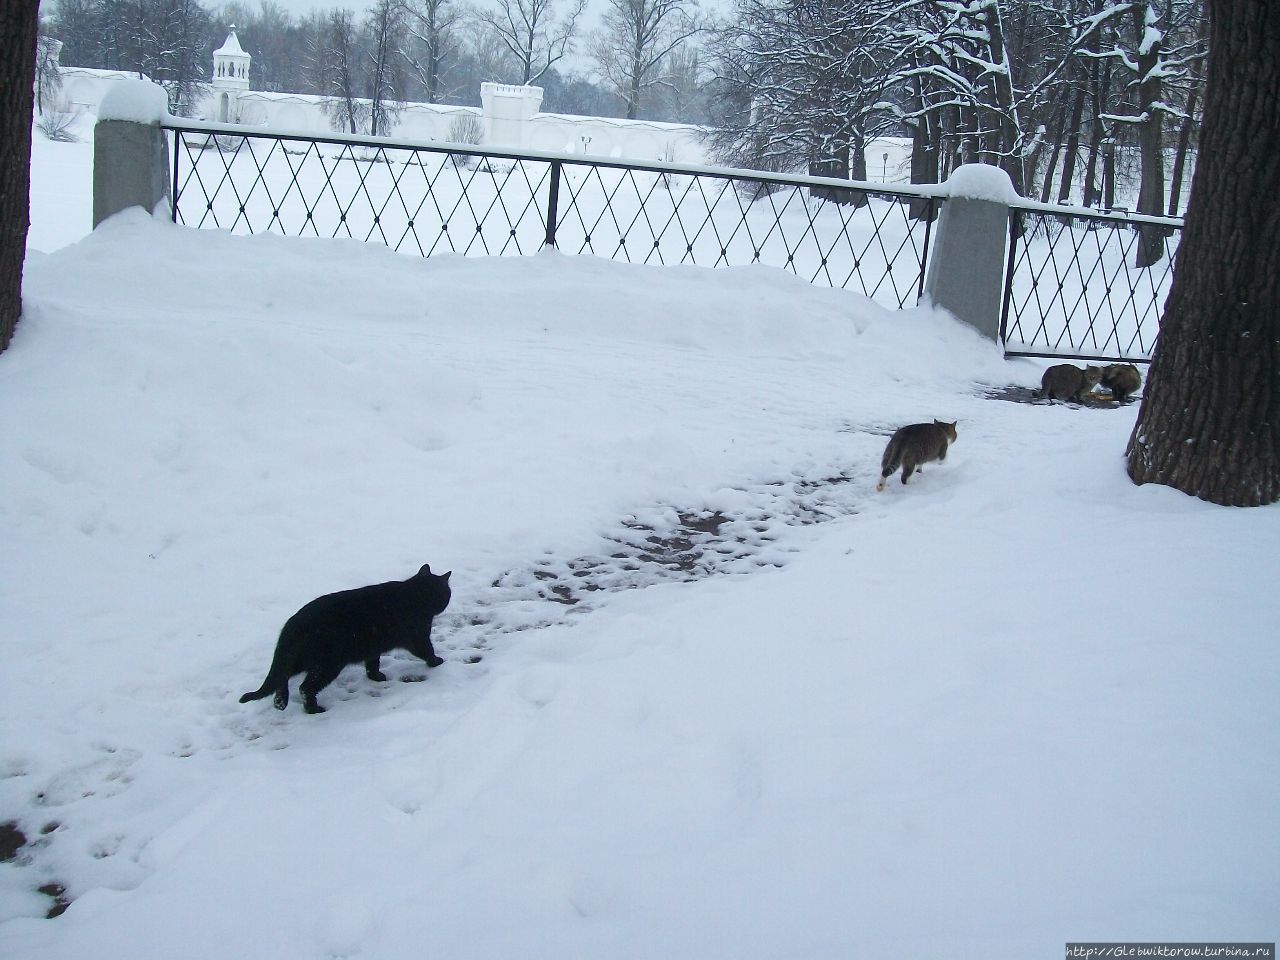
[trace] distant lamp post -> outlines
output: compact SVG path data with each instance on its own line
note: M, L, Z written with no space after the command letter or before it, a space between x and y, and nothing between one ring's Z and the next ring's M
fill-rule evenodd
M588 150L588 146L592 140L592 137L584 135L580 137L582 145L582 152L585 156Z
M1102 199L1103 209L1109 210L1114 208L1114 190L1115 168L1116 141L1112 136L1108 136L1103 139L1100 146L1103 157L1103 182Z
M882 155L882 182L887 182L887 164L889 157L889 153L885 151Z

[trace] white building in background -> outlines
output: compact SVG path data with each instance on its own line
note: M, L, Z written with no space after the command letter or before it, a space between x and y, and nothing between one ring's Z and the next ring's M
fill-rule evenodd
M477 142L496 148L547 150L609 159L656 160L694 164L709 163L703 138L704 129L694 125L542 113L540 109L543 93L541 87L485 83L481 87L482 107L413 103L401 104L392 136L416 141ZM223 45L214 52L212 78L207 96L196 115L206 120L323 136L333 131L322 96L250 90L252 56L242 49L232 25ZM63 96L72 107L95 115L106 88L117 78L137 78L137 73L62 66ZM902 138L878 138L866 146L867 176L871 182L903 183L909 181L910 141Z
M222 47L215 51L211 87L213 106L212 115L205 118L223 123L241 123L241 110L242 96L249 91L249 77L251 57L241 48L233 24Z
M481 90L482 108L416 103L401 103L392 137L413 140L474 142L463 135L466 130L478 130L483 146L547 150L609 158L707 163L701 126L541 113L542 87L484 83ZM241 48L232 25L223 45L213 53L213 74L206 99L196 113L201 119L323 136L334 131L324 107L328 97L250 90L251 56ZM138 78L138 73L62 66L63 95L71 107L95 114L107 87L118 78Z

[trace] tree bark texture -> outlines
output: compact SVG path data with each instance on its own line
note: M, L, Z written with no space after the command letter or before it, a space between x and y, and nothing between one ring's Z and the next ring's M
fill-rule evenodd
M30 161L38 14L38 0L6 0L0 7L0 86L0 352L8 346L21 313L21 291L29 218Z
M1280 8L1274 0L1209 0L1211 42L1201 144L1177 266L1138 419L1128 445L1128 472L1135 483L1159 482L1216 504L1241 506L1263 505L1280 500L1280 219L1274 208L1280 189Z

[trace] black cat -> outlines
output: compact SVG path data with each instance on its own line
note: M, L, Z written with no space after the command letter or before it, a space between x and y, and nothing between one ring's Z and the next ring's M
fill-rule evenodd
M446 608L451 596L449 573L433 575L428 565L423 565L417 574L405 580L387 582L329 594L307 603L286 622L280 634L269 671L261 687L240 697L241 704L274 694L274 707L284 710L289 701L289 679L302 672L307 674L300 686L307 714L325 712L316 701L316 694L334 680L346 665L364 662L367 677L378 682L387 679L379 670L380 656L394 649L404 648L434 668L445 661L435 654L431 641L432 619Z

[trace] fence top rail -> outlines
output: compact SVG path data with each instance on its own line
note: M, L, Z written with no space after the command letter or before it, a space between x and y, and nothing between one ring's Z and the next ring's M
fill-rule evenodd
M511 160L530 160L664 174L699 176L756 183L839 189L910 199L945 199L951 195L947 184L892 184L708 165L685 164L661 161L638 161L532 149L513 150L442 141L404 139L394 140L373 136L332 132L323 135L301 130L255 128L169 116L160 125L169 130L242 138L247 137L316 143L331 143L387 150L411 150ZM1021 198L1010 205L1010 209L1115 223L1138 223L1177 228L1183 227L1183 219L1136 214L1118 210L1101 211L1088 208L1042 203Z
M1045 203L1024 199L1010 204L1011 209L1055 216L1130 224L1147 224L1181 229L1184 225L1184 218L1157 216L1135 213L1123 209L1097 210L1091 208Z
M298 130L256 128L181 118L168 117L160 124L164 129L221 136L339 144L387 150L409 150L469 155L496 159L529 160L677 175L702 176L759 183L839 189L914 199L944 198L949 194L945 184L920 184L906 185L772 172L708 165L684 164L661 161L638 161L532 149L511 150L464 143L408 139L398 140L334 132L322 135Z

